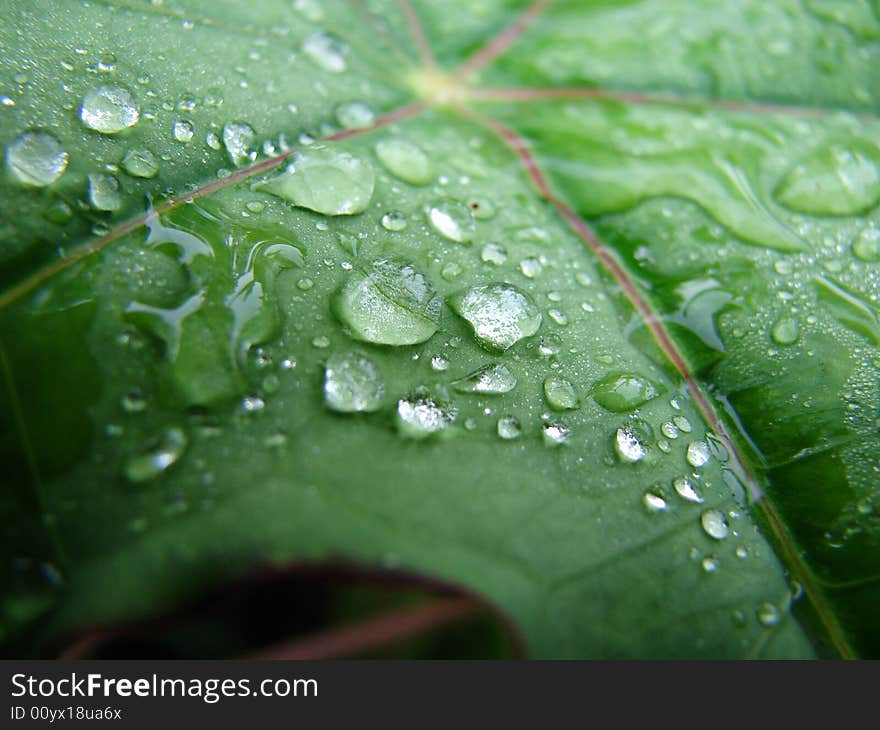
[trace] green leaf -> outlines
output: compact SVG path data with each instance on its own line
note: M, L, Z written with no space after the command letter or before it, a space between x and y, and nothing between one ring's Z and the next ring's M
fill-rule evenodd
M5 147L0 214L0 444L3 450L1 640L11 653L45 653L74 631L164 613L257 566L338 559L398 567L458 584L491 601L514 620L533 657L787 657L880 655L874 610L880 597L880 392L880 210L880 50L877 2L713 1L416 3L376 0L367 3L13 0L0 11L0 141Z

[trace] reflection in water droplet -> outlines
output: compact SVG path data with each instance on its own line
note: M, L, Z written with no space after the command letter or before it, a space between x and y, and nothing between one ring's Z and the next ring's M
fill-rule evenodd
M241 166L256 160L256 151L253 147L256 133L252 127L246 123L240 122L232 122L224 125L222 132L222 139L230 160L235 166Z
M520 421L516 418L512 416L505 416L498 419L497 426L497 432L500 437L505 440L513 440L518 438L522 432Z
M677 494L685 500L696 503L702 503L703 500L690 481L685 477L675 478L673 482L673 486Z
M618 428L615 433L614 441L615 451L619 460L625 463L635 463L643 459L647 454L647 449L635 434L632 429L628 428Z
M543 441L546 446L556 447L566 443L570 435L570 429L560 424L554 423L544 423L542 431Z
M439 328L442 300L428 280L410 263L400 259L389 258L372 261L366 267L354 269L333 300L334 313L349 328L355 338L376 344L403 345L415 344L429 339Z
M552 376L544 380L543 386L546 399L551 408L555 410L573 410L579 408L579 399L573 385L567 380Z
M185 143L189 142L192 138L194 133L193 125L189 122L184 120L177 120L173 126L173 136L178 142Z
M124 469L125 476L131 481L141 483L156 478L179 460L185 451L188 441L185 433L180 427L170 427L164 433L158 446L151 450L129 459L126 463Z
M449 362L447 358L446 358L441 355L436 355L431 358L430 364L433 370L438 372L442 372L447 370L449 366Z
M720 510L714 509L710 509L703 512L700 519L702 527L706 534L710 537L717 540L723 540L729 535L730 531L729 525L725 516Z
M695 468L699 468L705 465L710 459L710 452L708 444L702 441L696 441L688 444L686 456L688 463Z
M508 393L514 389L517 383L517 377L503 364L492 364L483 367L452 383L453 390L464 393L497 394Z
M375 411L380 408L384 394L384 381L378 368L372 360L363 354L352 352L345 352L332 355L325 364L324 395L325 404L332 410L346 413Z
M319 68L330 73L343 73L347 68L347 61L346 57L348 49L345 43L336 37L322 31L318 31L309 36L302 44L302 53Z
M58 180L68 167L69 156L55 137L44 131L29 131L22 134L6 147L6 155L7 167L19 182L32 187L45 187Z
M449 301L454 310L472 326L477 339L482 346L492 351L502 351L507 350L523 338L534 335L540 327L542 319L541 313L529 296L512 285L500 283L477 286L455 295Z
M80 112L80 118L87 127L104 134L114 134L133 126L139 121L140 111L131 94L128 90L122 87L111 87L101 86L86 93L82 101Z
M410 141L394 138L388 138L377 143L375 147L376 156L385 169L397 178L413 185L426 185L433 176L433 169L430 160L420 147Z
M154 154L147 149L130 149L126 153L121 162L122 167L130 176L141 178L154 178L158 172L158 163Z
M473 238L475 231L474 221L468 209L460 203L453 201L446 201L426 208L426 216L435 230L447 239L460 243L469 243Z
M334 145L315 144L297 152L283 173L268 180L254 185L254 189L261 189L287 200L297 206L330 216L359 214L366 209L372 197L374 186L374 173L372 165L364 159Z
M398 431L402 436L418 440L447 429L455 420L455 411L438 404L434 399L427 397L419 397L398 400L397 413L397 419Z

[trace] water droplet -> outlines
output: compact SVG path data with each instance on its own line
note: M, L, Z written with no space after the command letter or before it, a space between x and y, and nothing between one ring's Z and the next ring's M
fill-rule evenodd
M235 166L242 166L256 159L256 151L253 147L256 133L249 124L241 122L232 122L224 125L222 132L222 140L230 160Z
M679 496L688 501L695 503L702 503L703 499L696 490L690 480L685 477L678 477L673 482L674 489Z
M563 445L568 441L570 434L570 429L563 425L555 423L544 423L542 430L542 434L544 445L553 447Z
M643 503L650 512L658 512L665 511L669 508L666 501L662 496L650 491L646 491L643 496Z
M548 317L558 325L560 326L564 326L568 324L568 318L564 313L557 309L552 309L548 311Z
M218 134L213 131L209 131L206 135L205 141L208 147L215 150L219 150L223 147L222 142Z
M88 190L90 202L95 209L101 211L117 211L122 205L122 199L119 182L114 176L103 174L89 174L88 179L89 185Z
M496 212L495 207L491 201L482 197L474 198L468 201L468 206L473 217L478 220L488 220L494 217Z
M730 534L730 528L726 517L720 510L714 509L705 510L701 515L700 520L704 532L710 537L719 541L725 539Z
M696 441L688 444L686 456L688 463L695 468L699 468L705 465L710 459L710 450L708 444L702 441Z
M426 214L433 228L447 239L460 243L469 243L473 238L475 231L474 221L468 209L460 203L453 201L446 201L430 206L426 210Z
M173 136L178 142L185 143L189 142L192 138L194 133L193 125L188 121L182 120L177 120L173 126Z
M681 415L677 415L673 417L673 423L681 432L685 433L689 433L692 431L692 427L690 423L687 418Z
M578 408L580 403L577 394L573 385L567 380L552 376L545 379L543 386L546 399L551 408L558 411L567 410L573 410Z
M537 277L543 270L543 266L538 258L527 258L520 262L520 269L523 275L531 279Z
M701 562L701 566L704 572L711 574L715 573L719 570L720 566L720 561L714 557L709 556L704 558Z
M121 403L123 410L129 413L140 413L147 409L147 402L140 390L132 389L123 397Z
M507 258L507 254L505 249L501 244L495 243L488 243L483 248L481 252L481 258L483 262L499 265L504 264Z
M86 93L82 101L80 112L80 118L87 127L104 134L114 134L133 126L139 121L140 111L131 94L128 90L122 87L111 87L101 86Z
M779 624L781 617L781 612L777 606L770 602L763 602L756 608L756 616L760 625L766 628L771 628Z
M372 197L374 186L374 173L372 165L360 157L333 145L315 144L295 153L292 161L280 175L255 185L253 189L261 189L285 199L297 206L330 216L359 214L366 209Z
M497 432L500 438L507 440L513 440L519 438L522 432L520 421L516 418L512 416L505 416L498 419L497 426Z
M461 273L462 269L456 262L449 262L442 267L441 274L442 278L447 281L451 281L457 278Z
M317 22L323 19L324 13L319 0L294 0L293 4L293 8L309 21Z
M374 111L365 103L360 101L354 101L339 105L335 111L336 121L344 128L352 128L361 129L366 128L372 125L375 119Z
M449 366L449 360L441 355L436 355L431 358L430 364L433 370L438 372L442 372L447 370Z
M314 284L313 280L307 277L303 277L297 281L297 287L302 291L307 291L313 288Z
M853 140L849 145L833 144L815 150L793 167L778 186L774 194L779 202L792 210L813 215L853 215L858 214L873 206L880 197L880 150L873 144L865 140Z
M407 220L404 214L398 211L389 211L382 216L381 221L382 226L387 230L394 232L398 232L404 230L408 225Z
M661 426L660 430L663 435L667 438L672 439L677 439L680 433L679 429L674 423L670 422L664 422Z
M591 389L590 394L600 406L612 412L628 412L659 396L663 387L634 373L620 372L615 372L596 382Z
M325 349L330 346L330 339L326 336L320 335L314 337L311 342L312 346L319 349Z
M497 394L508 393L516 387L517 378L504 364L489 364L452 383L453 390L464 393Z
M332 410L347 413L376 411L381 407L384 390L384 381L376 364L369 358L362 354L354 352L345 352L332 355L325 364L324 394L325 405Z
M777 344L784 345L790 345L797 342L799 334L798 324L793 318L785 317L777 321L772 330L772 338Z
M55 137L45 131L29 131L22 134L7 146L6 155L7 167L20 183L33 187L45 187L56 181L67 169L69 156Z
M318 31L309 36L303 43L302 48L303 54L318 67L325 71L332 73L343 73L347 68L347 61L346 57L348 50L346 44L336 37L322 31Z
M390 138L378 142L375 147L375 152L379 161L386 169L390 173L402 181L415 185L425 185L433 178L433 169L430 160L421 148L415 144L406 140Z
M159 443L155 448L129 459L126 463L124 469L125 476L132 482L142 483L156 478L179 460L185 452L188 442L185 432L180 427L169 427L163 434Z
M442 300L428 280L410 263L400 259L388 258L374 261L353 271L333 300L334 311L342 322L348 327L355 338L371 343L393 345L406 345L424 342L436 332L439 326Z
M618 428L615 433L614 441L615 451L620 461L627 463L635 463L643 459L647 454L647 449L631 428Z
M744 559L748 557L748 549L743 546L738 546L735 551L736 557L740 559Z
M407 438L422 439L446 429L455 421L455 411L445 407L429 397L414 397L398 401L397 412L397 423L399 433Z
M158 163L155 156L151 151L144 149L131 149L126 152L121 162L122 167L126 173L134 177L151 179L156 176L158 172Z
M876 262L880 261L880 228L866 228L861 231L859 236L853 244L853 253L860 259L867 262Z
M491 351L505 351L524 338L534 335L540 327L542 319L541 313L528 295L512 285L500 283L477 286L455 295L449 301L454 310L471 325L478 341L483 347Z

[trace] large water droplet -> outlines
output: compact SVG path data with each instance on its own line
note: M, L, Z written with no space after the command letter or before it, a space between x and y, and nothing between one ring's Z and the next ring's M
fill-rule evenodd
M730 530L729 525L725 516L720 510L714 509L709 509L702 513L700 519L701 525L705 533L710 537L716 540L722 540L729 536Z
M454 310L471 325L480 344L491 351L505 351L522 339L534 335L541 326L542 316L536 305L528 295L512 285L501 283L475 286L450 298L450 303Z
M579 408L579 399L573 385L567 380L551 376L545 379L543 386L546 399L551 408L558 411L569 410L573 410Z
M31 187L45 187L58 180L68 167L69 156L55 137L45 131L29 131L22 134L6 147L6 155L7 167L20 182Z
M394 176L413 185L425 185L433 178L433 168L429 158L420 147L410 141L393 138L389 138L378 142L375 147L376 156L382 165Z
M154 178L158 172L158 164L155 156L151 151L144 149L131 149L126 152L121 162L122 167L130 176L141 178Z
M397 413L397 423L399 433L407 438L422 439L446 429L454 422L456 414L454 410L438 403L432 398L425 396L402 399L398 402Z
M324 397L326 406L333 410L347 413L376 411L381 407L384 390L384 382L381 374L375 363L365 355L354 352L343 352L331 356L325 364Z
M854 140L848 145L832 144L814 151L791 169L776 189L775 196L780 203L793 210L804 213L818 215L854 215L865 211L874 205L880 197L880 151L875 144L864 140Z
M875 228L872 227L863 229L856 240L853 245L853 253L860 259L867 262L876 262L880 261L880 228Z
M90 202L95 209L101 211L114 211L119 209L122 204L122 199L119 182L115 177L105 174L88 174L89 185L88 189Z
M336 109L335 114L337 122L344 128L351 128L362 129L368 127L373 124L375 117L373 110L365 103L360 101L354 101L339 105Z
M255 131L249 124L241 122L232 122L224 125L222 132L222 140L230 160L237 166L244 165L256 159L256 151L253 146L256 135Z
M317 66L325 71L332 73L343 73L347 68L347 47L345 43L336 37L322 31L318 31L309 36L303 43L302 50L305 56Z
M647 449L632 429L628 428L618 428L615 433L614 441L615 451L619 460L626 463L635 463L643 459L647 454Z
M128 90L122 87L110 87L102 86L85 93L80 110L80 118L87 127L104 134L114 134L133 126L139 121L140 111L131 94Z
M662 391L662 387L655 383L634 373L620 372L615 372L596 382L591 389L590 394L600 406L612 412L628 412L659 396Z
M689 464L695 468L699 468L705 465L710 459L710 450L708 444L702 441L696 441L688 444L686 458Z
M188 440L184 431L178 427L170 427L164 433L159 444L153 449L129 459L124 468L125 476L131 481L140 483L154 479L178 461L186 450Z
M411 263L395 258L387 258L374 261L353 271L334 299L334 311L342 322L348 327L355 338L376 344L399 345L417 344L428 339L438 330L442 300L428 280Z
M426 214L433 228L447 239L460 243L471 243L475 232L475 223L467 207L455 201L446 201L430 206L426 210Z
M492 394L502 394L512 391L518 382L516 377L504 364L492 364L483 367L452 383L452 387L458 392L467 393Z
M796 343L799 335L799 331L797 321L789 317L782 317L774 326L771 333L772 338L777 344L784 345L790 345Z
M341 148L330 145L315 144L297 152L284 172L277 176L254 186L285 199L297 206L330 216L359 214L366 209L372 197L374 186L374 173L372 165L365 160Z
M685 477L678 477L673 482L673 487L677 494L684 499L690 502L697 503L702 503L703 499L696 490L690 480Z
M186 143L190 141L194 134L194 130L193 126L189 121L183 120L179 120L174 123L172 130L174 138L179 142Z

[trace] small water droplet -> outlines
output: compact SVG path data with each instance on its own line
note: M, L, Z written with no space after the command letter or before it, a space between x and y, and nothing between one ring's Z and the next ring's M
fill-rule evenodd
M536 278L543 270L543 266L538 258L526 258L520 262L520 269L523 275L531 279Z
M715 573L719 570L720 566L720 562L717 558L710 556L706 556L701 562L701 566L704 572L711 574Z
M543 424L542 433L544 445L553 447L562 445L566 443L570 436L570 429L563 425L551 422Z
M501 394L510 392L516 387L517 378L504 364L489 364L452 383L452 388L459 392L466 393L491 394Z
M624 428L618 428L615 433L614 442L615 451L619 460L625 463L635 463L643 459L647 454L647 449L631 428L628 427Z
M612 412L628 412L652 400L660 395L662 391L661 386L634 373L620 372L615 372L596 382L591 389L590 394L600 406Z
M147 409L147 401L139 390L133 389L126 393L121 402L123 410L129 413L140 413Z
M430 282L410 263L400 259L387 258L374 261L353 271L335 297L333 305L336 315L351 331L355 338L371 343L393 345L407 345L427 341L439 328L442 300Z
M375 153L379 161L387 171L402 181L415 185L425 185L433 178L433 167L428 157L418 145L406 140L394 138L388 138L377 143L375 147Z
M441 277L447 281L451 281L457 278L461 273L462 269L456 262L451 262L444 265L441 271Z
M679 429L674 423L670 422L664 422L661 426L660 430L663 435L667 438L672 439L677 439L680 433Z
M779 624L781 617L781 612L777 606L770 602L762 602L756 609L756 616L759 623L762 627L771 628Z
M735 554L738 559L744 559L748 557L748 549L743 546L738 546L735 551Z
M703 499L696 490L690 480L685 477L678 477L673 482L673 486L677 494L685 500L695 503L702 503Z
M872 263L880 261L880 228L864 228L852 246L853 252L857 257L863 261Z
M505 416L498 419L497 426L497 432L500 438L507 440L513 440L519 438L522 432L520 421L516 418L512 416Z
M192 139L194 132L193 126L189 121L179 120L174 123L172 130L174 138L179 142L186 143Z
M311 342L312 346L319 349L325 349L330 346L330 339L326 336L320 335L314 337Z
M240 403L241 411L246 414L252 414L260 412L265 408L265 403L264 399L258 396L247 396L242 399Z
M545 379L543 386L546 399L551 408L558 411L567 410L573 410L579 408L580 402L575 389L573 385L567 380L552 376Z
M179 461L186 449L188 442L185 432L180 427L170 427L165 430L158 445L154 448L130 459L126 463L124 469L125 476L132 482L141 483L156 478L174 464Z
M482 197L470 199L467 204L473 217L478 220L488 220L494 217L496 213L495 205L489 199Z
M651 491L646 491L643 496L643 503L650 512L660 512L668 510L668 505L665 499L661 496Z
M677 415L673 417L673 423L681 432L685 433L689 433L692 431L692 427L690 423L687 418L681 415Z
M688 463L695 468L699 468L705 465L711 458L708 444L702 441L696 441L688 444L686 456Z
M730 532L730 528L726 517L720 510L714 509L705 510L701 515L700 520L704 532L710 537L719 541L727 538Z
M152 178L156 176L158 172L158 163L155 156L151 151L144 149L129 149L124 156L121 162L122 167L130 176L141 178Z
M524 338L534 335L540 327L542 319L541 313L528 295L512 285L504 283L497 283L477 286L455 295L449 301L454 310L471 325L478 341L483 347L491 351L505 351Z
M455 421L455 411L439 403L432 398L425 396L402 399L397 404L397 418L398 432L405 437L419 440L446 429Z
M103 134L114 134L134 126L139 121L140 111L131 94L126 88L115 86L111 87L101 86L86 93L82 101L80 112L80 118L87 127Z
M224 125L222 132L222 141L231 162L238 167L256 160L256 151L254 147L256 132L249 124L242 122L232 122Z
M789 317L784 317L777 321L772 330L772 338L777 344L784 345L790 345L797 342L799 334L798 326L796 320Z
M505 249L501 244L495 243L488 243L481 249L481 258L483 262L489 263L497 265L501 265L505 263L507 258L507 254Z
M335 145L315 144L295 153L291 162L280 175L255 185L253 189L261 189L287 200L297 206L330 216L358 214L366 210L373 195L375 180L373 168L369 162Z
M347 70L347 45L337 37L322 31L317 31L304 40L302 47L303 54L319 68L330 73L341 73Z
M325 365L324 394L325 405L332 410L347 413L376 411L381 407L385 389L383 379L378 367L371 359L361 353L351 352L345 352L331 355Z
M344 128L349 128L362 129L371 126L375 120L375 116L373 110L366 103L359 101L352 101L338 106L335 111L336 121Z
M447 370L449 366L449 360L441 355L434 355L431 359L430 363L433 370L438 372L442 372Z
M110 212L118 210L122 205L122 199L119 182L115 177L105 174L88 174L88 181L89 185L88 190L90 203L95 210Z
M69 156L56 138L47 132L37 130L23 133L7 146L6 153L7 167L19 182L32 187L45 187L56 181L67 169Z
M470 243L475 233L475 227L473 219L468 209L460 203L453 201L446 201L430 206L426 210L426 216L435 230L447 239L460 243Z
M398 211L389 211L382 216L381 221L382 226L387 230L394 232L398 232L404 230L408 224L407 220L404 214Z

